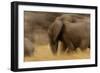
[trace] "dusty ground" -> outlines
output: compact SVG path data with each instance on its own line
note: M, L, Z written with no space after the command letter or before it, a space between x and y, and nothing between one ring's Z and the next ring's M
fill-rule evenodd
M79 48L77 51L78 52L71 53L69 54L66 52L62 54L61 53L59 48L58 52L56 56L52 54L52 53L48 45L38 45L37 47L36 45L35 53L30 57L28 56L24 58L24 60L25 62L30 61L41 61L54 60L64 60L77 59L85 59L90 58L90 52L88 48L87 49L87 50L83 52L82 51L81 52Z

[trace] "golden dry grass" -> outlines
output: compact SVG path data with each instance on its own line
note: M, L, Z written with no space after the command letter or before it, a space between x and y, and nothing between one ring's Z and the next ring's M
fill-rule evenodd
M36 47L35 52L32 56L28 56L24 57L24 60L25 62L30 61L42 61L55 60L65 60L78 59L85 59L90 58L90 50L88 49L84 51L80 51L80 49L77 50L77 52L71 53L70 54L66 52L65 53L61 53L60 51L60 47L57 54L58 55L53 55L49 47L47 46L49 45L39 45L37 46Z

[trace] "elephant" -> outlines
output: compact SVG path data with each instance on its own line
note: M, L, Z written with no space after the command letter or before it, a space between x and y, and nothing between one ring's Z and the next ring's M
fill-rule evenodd
M51 50L53 53L54 54L56 54L58 49L59 41L61 42L61 48L62 46L61 51L61 52L65 52L66 49L68 49L67 52L77 51L76 50L76 48L81 48L79 49L84 50L90 46L90 15L88 14L64 14L62 15L58 17L57 17L50 27L48 31L49 38Z
M31 43L31 39L30 41L29 39L25 37L24 40L24 49L25 47L24 52L24 56L32 56L34 51L34 46L32 42Z
M24 11L24 36L25 40L24 38L25 43L24 41L25 50L24 48L25 52L25 55L27 51L30 55L32 52L35 52L30 50L32 49L33 50L36 48L32 47L32 44L35 44L37 40L38 41L40 42L42 38L43 39L41 36L39 39L35 39L38 38L40 35L46 38L47 39L48 38L46 34L45 36L40 34L41 33L49 34L47 32L47 31L49 27L54 21L56 17L61 15L61 13L48 12L44 12L30 11ZM43 41L43 42L47 42L45 41L47 40Z

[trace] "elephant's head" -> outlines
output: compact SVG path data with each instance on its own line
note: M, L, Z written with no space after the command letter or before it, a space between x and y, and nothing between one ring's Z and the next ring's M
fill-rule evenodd
M50 42L50 46L53 53L56 54L57 52L58 45L59 39L60 38L58 38L62 29L63 25L59 17L56 18L56 19L49 29L48 34L49 34Z

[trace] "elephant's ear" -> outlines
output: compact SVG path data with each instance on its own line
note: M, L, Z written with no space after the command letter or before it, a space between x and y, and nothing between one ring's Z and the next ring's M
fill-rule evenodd
M49 34L50 38L52 38L53 41L57 41L56 40L61 31L63 24L60 18L59 17L57 18L56 19L51 26L49 30Z

